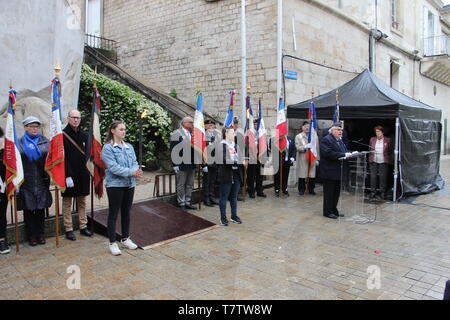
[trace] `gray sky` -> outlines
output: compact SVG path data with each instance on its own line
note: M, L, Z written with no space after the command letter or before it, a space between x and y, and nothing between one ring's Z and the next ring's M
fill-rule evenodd
M446 5L450 4L450 0L443 0L444 4Z

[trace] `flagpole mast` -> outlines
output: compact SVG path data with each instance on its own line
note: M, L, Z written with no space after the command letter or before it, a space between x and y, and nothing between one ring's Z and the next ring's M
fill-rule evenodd
M17 189L14 190L13 199L13 205L12 203L14 210L15 230L15 239L16 249L16 253L18 253L20 248L19 247L19 233L18 220L17 203L16 192ZM13 88L12 84L12 80L10 80L9 87L11 91ZM13 116L13 120L14 122L14 118Z
M94 228L95 224L94 223L94 191L95 193L94 184L94 177L95 176L91 175L91 225L91 233L94 234ZM97 66L95 66L94 75L93 86L93 90L94 102L93 100L94 106L96 103L96 82L97 70ZM91 117L91 125L90 123L91 129L91 141L89 153L91 153L93 141L94 133L94 129L93 131L94 126L93 121L94 123L94 114L92 114ZM95 163L94 166L93 174L95 175ZM95 112L94 109L93 112ZM92 156L91 154L89 155Z
M245 118L246 112L246 105L245 103L247 92L246 93L247 82L246 55L246 7L245 9L246 4L246 0L241 0L241 94L242 116L242 122Z
M308 180L310 179L309 174L310 176L311 163L310 159L307 159L308 163L307 175L306 180L306 185L308 189L309 190L310 190L309 185L310 181ZM311 94L311 101L314 97L314 90L312 87ZM312 124L312 120L310 120L310 124L309 130L311 130ZM311 155L311 150L309 155L310 157ZM309 141L308 142L309 144Z
M56 231L55 229L56 235L56 246L58 249L59 245L59 198L59 189L57 185L55 188L55 225ZM54 69L56 78L59 78L61 68L58 62Z

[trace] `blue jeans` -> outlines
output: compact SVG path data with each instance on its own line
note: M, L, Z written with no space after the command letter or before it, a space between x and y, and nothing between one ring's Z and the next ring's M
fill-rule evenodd
M445 289L444 294L443 300L450 300L450 279L448 280L447 280Z
M237 216L237 196L239 192L240 188L240 182L236 180L232 183L222 183L220 186L220 202L219 200L220 213L222 218L226 218L226 204L228 199L230 199L231 211L231 217L233 217Z

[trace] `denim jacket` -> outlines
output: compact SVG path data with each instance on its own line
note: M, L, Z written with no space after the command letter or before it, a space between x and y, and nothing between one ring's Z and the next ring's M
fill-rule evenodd
M133 147L129 144L124 142L125 148L123 148L113 142L104 144L102 151L102 160L104 161L106 168L106 180L105 187L135 187L136 183L136 178L131 174L139 168Z

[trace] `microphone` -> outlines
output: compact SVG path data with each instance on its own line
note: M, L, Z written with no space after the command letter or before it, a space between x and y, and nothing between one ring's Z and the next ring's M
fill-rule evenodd
M357 141L355 140L351 140L351 142L361 145L368 147L374 151L376 151L374 150L376 149L371 146L360 142L358 142L362 140L362 138Z

